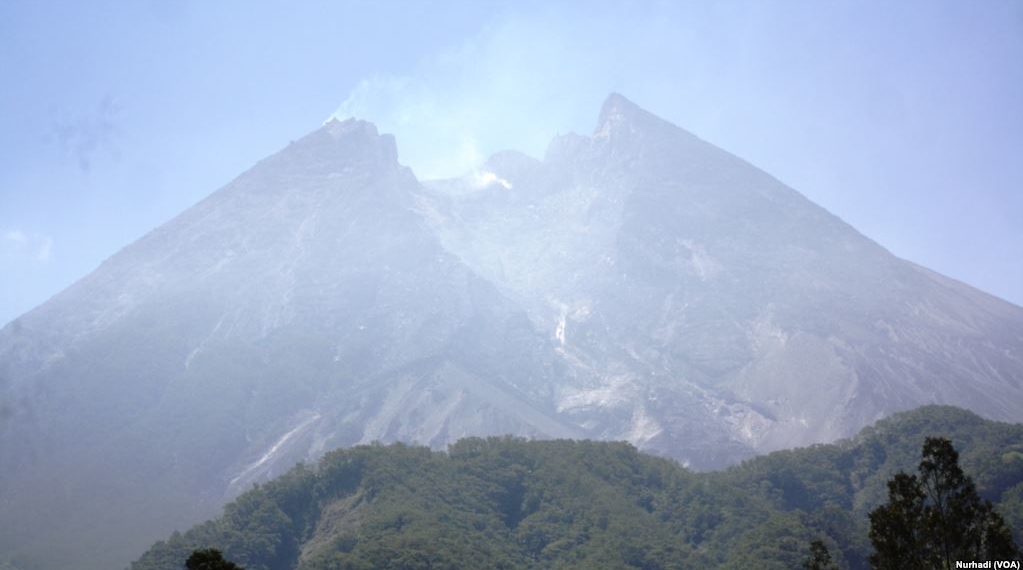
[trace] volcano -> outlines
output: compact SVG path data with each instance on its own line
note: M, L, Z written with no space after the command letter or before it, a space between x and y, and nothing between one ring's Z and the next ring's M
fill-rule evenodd
M527 437L625 440L698 469L722 468L759 453L846 437L882 417L925 404L952 404L997 420L1023 421L1023 309L898 257L760 169L613 94L605 101L593 135L559 135L540 160L512 151L497 153L477 172L452 180L420 181L398 161L395 139L362 120L330 121L107 260L90 275L0 330L0 550L53 569L122 567L154 540L206 518L246 488L335 448L376 441L407 441L442 448L464 436L510 434Z

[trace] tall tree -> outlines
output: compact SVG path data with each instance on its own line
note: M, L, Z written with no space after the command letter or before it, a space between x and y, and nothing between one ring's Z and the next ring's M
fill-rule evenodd
M958 463L958 453L948 439L928 437L924 442L918 476L898 472L888 483L889 501L870 513L870 538L875 550L870 559L872 567L879 570L953 568L956 560L989 560L1015 557L1019 552L1005 523L989 501L980 498L972 480L964 474Z
M870 513L870 539L876 552L870 555L871 567L880 570L892 570L903 568L910 570L923 570L927 568L925 561L919 557L919 553L926 549L922 526L925 496L916 476L900 472L887 482L889 502Z

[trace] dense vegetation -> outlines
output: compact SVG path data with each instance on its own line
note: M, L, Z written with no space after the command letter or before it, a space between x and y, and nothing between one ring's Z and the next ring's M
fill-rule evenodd
M1023 527L1023 426L989 422L961 409L931 406L884 420L851 440L764 456L723 472L693 473L668 460L643 454L628 444L584 441L525 441L511 438L465 439L452 446L446 454L400 444L364 446L329 453L315 466L299 465L286 475L251 490L226 507L223 516L156 544L130 567L134 570L179 570L194 549L215 548L248 570L527 568L799 568L812 557L811 544L818 540L838 568L867 568L870 551L868 513L887 499L887 482L896 472L916 470L925 436L937 435L950 439L961 452L959 460L983 497L992 500L1016 533Z

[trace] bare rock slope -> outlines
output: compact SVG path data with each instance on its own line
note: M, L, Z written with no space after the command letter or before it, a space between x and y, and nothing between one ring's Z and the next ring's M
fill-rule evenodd
M124 564L155 539L213 514L221 504L249 486L333 448L360 443L401 440L441 447L466 435L512 434L531 437L623 439L704 470L728 465L757 453L848 436L884 415L928 403L953 404L999 420L1023 421L1023 309L902 260L759 169L612 94L592 136L558 136L540 161L508 150L491 158L484 170L460 179L421 183L398 162L394 139L362 121L331 122L260 163L225 187L109 259L91 275L0 330L0 552L50 568L109 568Z

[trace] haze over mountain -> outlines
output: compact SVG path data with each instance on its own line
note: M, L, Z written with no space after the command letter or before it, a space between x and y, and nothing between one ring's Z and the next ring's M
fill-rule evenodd
M612 94L605 102L593 136L567 135L555 138L542 161L509 151L493 156L484 170L459 179L421 183L398 162L394 139L362 121L332 121L259 164L184 213L113 256L93 273L0 331L0 550L51 568L106 568L125 564L155 538L204 518L248 486L338 446L400 440L442 447L466 435L622 439L700 469L722 467L758 453L846 436L890 413L929 403L957 404L993 419L1023 421L1023 309L898 258L757 168Z
M562 392L557 407L606 438L625 439L705 468L720 466L748 454L842 437L888 413L926 403L956 403L998 419L1020 420L1023 391L1023 310L898 258L757 168L638 108L619 94L605 102L594 136L567 135L554 140L542 163L510 152L493 157L488 166L496 183L478 192L467 191L477 180L428 185L433 224L446 246L528 309L533 321L558 341L558 352L576 368L593 371L594 384Z

